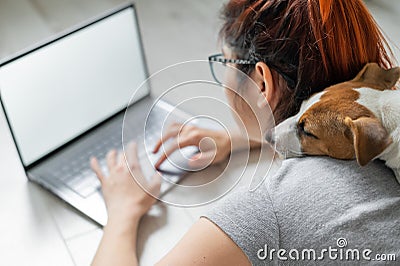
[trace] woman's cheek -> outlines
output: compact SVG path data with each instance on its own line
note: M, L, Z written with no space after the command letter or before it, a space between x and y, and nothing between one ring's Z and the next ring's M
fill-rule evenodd
M237 98L234 103L234 109L236 113L239 121L236 121L238 125L238 126L244 128L241 130L245 130L244 134L248 135L251 140L259 140L261 136L261 130L260 123L259 119L258 119L254 109L248 101L244 101L240 96L235 97ZM245 128L242 127L244 126Z

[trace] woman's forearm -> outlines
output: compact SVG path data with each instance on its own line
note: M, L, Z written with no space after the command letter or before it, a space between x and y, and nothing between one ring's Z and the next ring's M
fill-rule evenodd
M136 252L137 232L140 218L135 218L128 221L126 220L110 220L104 228L103 232L103 236L93 261L92 265L96 266L109 265L118 265L122 266L127 265L138 265L138 261Z
M241 133L237 131L233 133L232 132L231 141L231 145L232 151L237 151L242 150L248 148L256 148L261 147L261 142L253 141L254 140L249 140L240 134Z

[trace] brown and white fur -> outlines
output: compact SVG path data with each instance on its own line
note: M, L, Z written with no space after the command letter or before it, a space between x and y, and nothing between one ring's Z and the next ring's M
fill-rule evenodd
M393 169L397 179L400 183L400 91L393 89L400 76L400 68L385 70L374 63L366 65L358 75L352 80L332 86L321 92L315 94L302 103L299 113L283 122L266 134L266 140L276 144L277 151L287 157L296 157L306 155L326 155L339 159L356 159L362 167L375 158L384 160L387 166Z

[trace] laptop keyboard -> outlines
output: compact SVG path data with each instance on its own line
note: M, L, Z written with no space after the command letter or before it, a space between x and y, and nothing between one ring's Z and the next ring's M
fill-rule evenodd
M82 197L86 198L101 189L101 185L97 177L91 169L89 163L90 158L94 156L98 159L103 172L107 175L108 173L106 165L105 156L109 150L114 149L122 151L121 123L111 123L99 134L90 137L90 143L82 143L79 152L75 150L72 154L80 156L63 157L62 164L58 163L58 167L52 167L51 178L60 181ZM146 144L153 143L159 138L165 116L161 112L166 112L165 110L157 109L157 113L149 119L146 128ZM138 143L143 143L143 127L138 127L134 132L129 132L129 136L135 135L135 138L130 138L130 140L134 140ZM145 152L143 148L139 152L139 157Z
M112 135L104 138L104 141L99 142L93 149L89 149L83 152L81 156L72 159L59 169L56 175L60 181L66 185L71 189L83 197L88 197L93 193L100 189L101 185L97 177L90 168L89 161L92 156L97 157L102 168L103 172L107 174L107 169L105 159L104 159L108 150L115 149L120 150L121 144L121 137L117 139L116 135Z

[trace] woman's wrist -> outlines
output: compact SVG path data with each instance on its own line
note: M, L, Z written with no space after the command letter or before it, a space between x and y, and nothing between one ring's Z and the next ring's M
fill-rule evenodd
M143 215L145 215L151 206L147 206L147 204L145 204L143 198L138 200L133 200L117 201L113 204L109 204L107 207L108 217L108 223L119 223L128 224L132 223L134 224L138 223ZM142 198L150 197L146 193Z
M118 215L113 216L110 216L105 227L105 231L108 228L113 228L110 230L117 230L121 232L122 233L132 233L136 232L137 229L142 216L138 215L133 215L128 216L122 215Z
M131 204L126 204L128 205L123 208L117 208L109 209L108 212L108 217L107 226L112 227L119 227L124 230L129 230L132 228L136 228L140 221L142 217L146 212L147 211L142 210L143 206L139 206Z
M250 140L239 134L241 133L238 132L236 132L232 134L231 139L231 148L232 152L241 150L246 149L256 148L261 146L261 143L259 142Z

